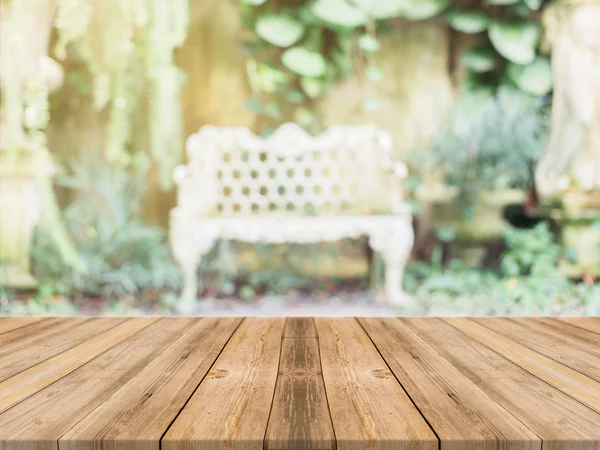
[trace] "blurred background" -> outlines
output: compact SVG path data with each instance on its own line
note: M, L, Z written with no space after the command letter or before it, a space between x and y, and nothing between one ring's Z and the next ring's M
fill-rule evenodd
M185 139L205 125L249 127L256 134L269 137L279 125L292 121L314 135L333 125L375 125L391 133L394 144L392 158L409 166L403 189L414 218L415 244L403 286L412 299L409 306L393 308L382 299L382 260L369 250L366 238L312 245L217 242L200 266L197 314L339 312L349 315L401 314L430 315L598 315L600 307L600 97L600 1L589 0L0 0L1 25L0 72L0 315L175 314L183 276L168 243L169 212L177 202L172 169L186 161Z

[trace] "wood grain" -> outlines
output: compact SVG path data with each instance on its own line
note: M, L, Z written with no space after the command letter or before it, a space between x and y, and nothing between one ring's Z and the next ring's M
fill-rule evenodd
M556 320L579 327L595 333L600 334L600 317L561 317Z
M543 325L532 321L525 322L509 318L481 318L479 322L489 328L512 339L522 343L523 345L595 380L600 382L600 354L598 352L600 341L597 346L587 345L582 347L573 341L557 334Z
M139 328L139 332L131 334L114 346L87 363L57 381L17 404L0 415L0 450L58 450L58 439L73 427L147 366L184 332L192 323L191 319L165 318L163 319L134 319L125 323L132 331L134 326Z
M600 334L593 330L599 319L515 318L251 318L50 318L28 321L18 318L0 319L0 375L8 378L0 381L0 450L403 450L600 450L600 382L589 374L597 374Z
M242 319L238 318L205 318L196 319L184 328L184 333L166 348L152 361L61 438L59 442L60 450L93 450L100 447L109 447L115 450L127 450L135 447L136 450L157 450L160 446L160 439L195 390Z
M44 361L0 383L0 413L45 387L53 383L84 364L88 362L115 345L133 335L158 319L134 318L89 339L73 347L66 351Z
M358 319L403 387L440 438L443 450L511 449L509 450L541 449L541 440L479 387L445 359L412 330L395 318L363 318Z
M0 349L14 349L26 345L30 342L48 333L52 332L53 328L62 326L69 326L70 322L67 318L52 317L36 321L26 326L21 327L17 327L0 335Z
M355 319L347 318L334 319L316 318L315 321L318 335L324 381L338 450L381 449L438 449L438 440L395 378L373 344Z
M531 374L463 333L451 325L453 319L440 320L435 318L399 319L427 341L438 353L452 364L543 440L543 450L561 450L600 449L600 415L588 407Z
M286 338L316 338L317 336L316 329L314 324L314 320L311 318L296 317L286 318L286 323L283 336Z
M591 331L579 328L577 326L562 322L550 317L532 317L530 321L524 321L523 318L514 318L519 323L531 324L547 333L568 341L584 351L590 354L600 357L600 335Z
M316 332L313 318L287 318L279 365L279 372L265 440L265 450L335 450L335 440L324 387Z
M22 346L7 346L0 349L0 381L3 381L72 347L93 336L101 333L125 321L123 318L98 318L94 319L74 320L71 326L53 328L53 331Z
M600 413L600 383L578 372L528 348L524 345L490 329L481 324L482 319L453 318L450 323L465 334L505 357L534 375L585 404Z
M15 329L20 328L39 321L43 319L40 317L0 317L0 334L6 333Z
M217 449L238 450L262 449L276 383L285 319L281 318L247 318L236 331L207 375L162 440L162 450L178 450L182 449L213 450Z

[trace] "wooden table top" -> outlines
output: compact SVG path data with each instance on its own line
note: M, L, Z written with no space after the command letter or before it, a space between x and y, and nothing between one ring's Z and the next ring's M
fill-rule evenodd
M325 449L508 449L600 449L600 318L124 318L0 318L0 450L109 450Z

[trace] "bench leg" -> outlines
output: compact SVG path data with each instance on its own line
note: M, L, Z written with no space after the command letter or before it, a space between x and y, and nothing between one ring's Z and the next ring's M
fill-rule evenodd
M385 290L387 299L390 305L395 306L407 306L410 298L403 290L402 286L405 267L411 252L414 240L414 233L410 221L402 220L391 220L389 223L378 226L373 230L370 236L369 242L372 248L382 256L385 266Z
M210 250L214 242L214 236L201 236L201 238L191 239L189 233L174 234L171 240L175 258L181 267L183 274L183 285L179 300L176 307L177 311L182 314L191 314L196 308L197 304L198 284L197 269L203 255L207 254Z

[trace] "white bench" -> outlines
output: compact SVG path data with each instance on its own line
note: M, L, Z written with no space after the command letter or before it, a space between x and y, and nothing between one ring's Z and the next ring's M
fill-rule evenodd
M187 140L188 165L177 167L174 174L178 189L177 205L170 213L170 240L174 256L183 269L184 281L179 308L182 313L193 310L197 295L197 267L202 256L207 253L218 239L273 243L314 243L368 235L371 248L380 254L386 266L386 295L391 304L403 304L402 279L404 267L413 246L412 218L408 207L402 198L401 180L406 176L406 165L392 162L390 155L392 144L390 134L371 126L334 126L318 137L312 137L295 124L284 124L268 139L259 138L246 128L206 126Z

